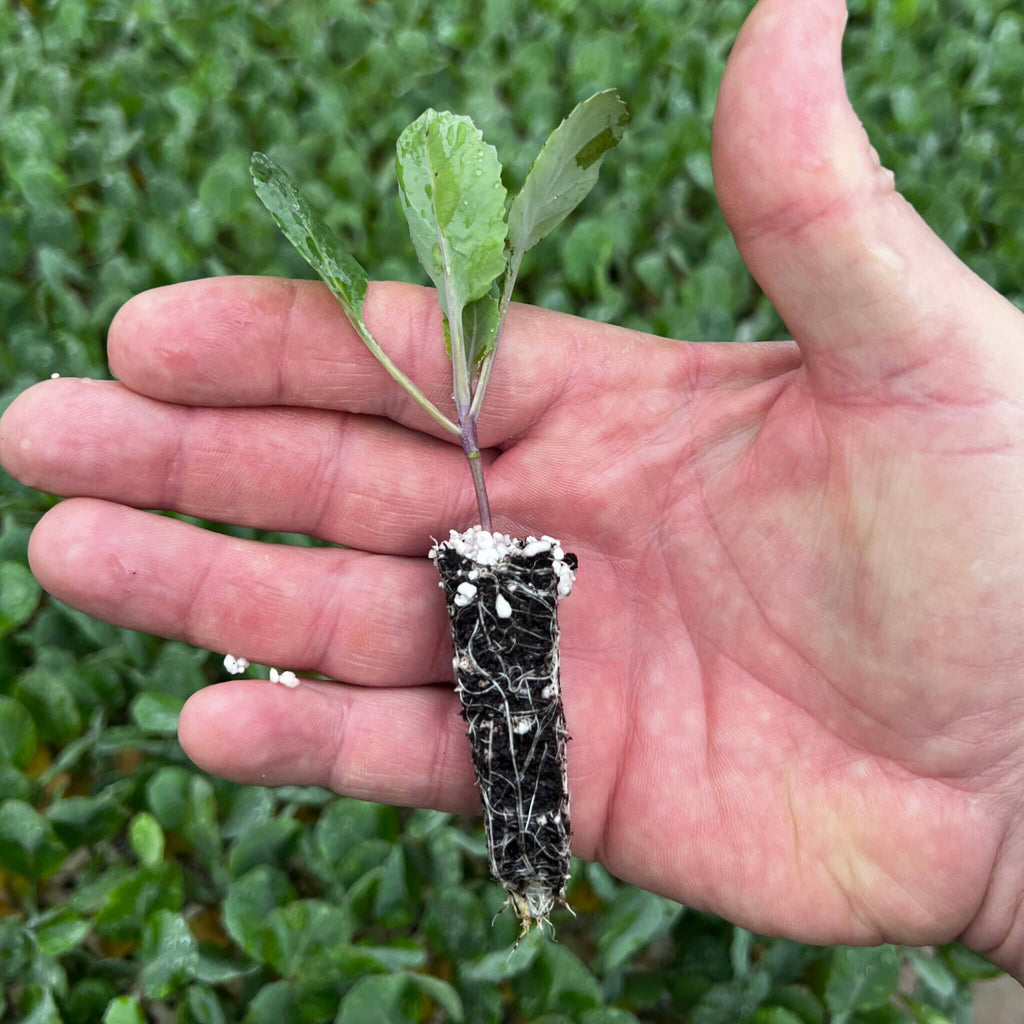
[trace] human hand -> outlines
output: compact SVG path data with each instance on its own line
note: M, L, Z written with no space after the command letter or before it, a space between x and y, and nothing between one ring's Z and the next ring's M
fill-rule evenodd
M797 344L687 346L521 306L511 310L481 427L497 529L558 535L581 559L576 590L561 607L563 686L568 724L575 852L629 880L755 929L814 942L940 942L959 936L1018 974L1024 961L1020 816L1024 577L1024 348L1024 317L959 264L892 189L845 99L839 60L843 5L836 0L762 0L733 51L716 113L714 165L719 198L746 261L793 331ZM467 811L479 806L451 677L446 614L426 552L430 538L475 521L473 492L461 451L387 378L321 285L231 277L158 289L129 302L110 329L110 362L121 383L48 380L17 399L0 423L0 458L22 482L72 497L42 518L29 551L38 578L57 597L102 618L272 664L322 672L342 682L306 682L295 690L236 679L194 695L180 718L181 741L200 766L243 782L323 784L357 797ZM366 317L383 346L435 402L451 391L432 292L383 284L372 287ZM346 549L307 549L247 543L138 510L151 508L322 537Z

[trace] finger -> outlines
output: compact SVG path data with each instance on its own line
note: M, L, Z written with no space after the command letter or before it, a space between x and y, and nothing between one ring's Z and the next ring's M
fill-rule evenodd
M108 356L113 373L134 391L167 401L191 405L308 406L385 416L403 424L451 439L389 376L357 336L334 297L319 283L256 277L230 277L182 283L142 293L123 306L112 323L108 339ZM608 328L564 315L516 304L509 311L481 424L481 443L489 446L525 429L547 410L569 385L574 362L565 355L574 345L595 344ZM451 414L452 373L442 339L440 314L434 291L410 285L380 282L371 285L364 312L369 328L391 358L444 413Z
M179 718L179 736L186 753L204 770L239 782L262 785L302 784L324 786L356 798L457 812L474 812L480 805L458 700L453 691L432 687L367 690L342 684L304 681L292 690L255 680L235 680L209 687L191 696Z
M846 13L843 0L761 0L743 28L728 64L719 95L714 124L713 162L718 199L745 261L787 323L804 354L812 384L825 396L853 399L887 393L910 399L970 401L996 394L1019 394L1024 375L1020 344L1024 331L1023 316L960 263L894 189L892 173L882 168L845 93L840 50Z
M68 500L47 513L34 529L29 546L30 565L42 585L57 598L94 616L119 625L185 641L217 652L232 652L258 663L313 670L358 684L391 685L441 681L451 679L451 652L444 601L440 599L435 570L427 559L407 559L336 549L313 549L260 543L212 533L188 524L106 502L83 498Z
M365 550L423 556L432 536L444 536L452 525L469 521L476 514L471 479L460 449L381 418L309 409L223 409L169 404L136 394L117 382L64 379L42 382L17 397L0 421L0 460L13 476L30 486L58 495L95 497L138 507L171 510L238 525L304 533Z

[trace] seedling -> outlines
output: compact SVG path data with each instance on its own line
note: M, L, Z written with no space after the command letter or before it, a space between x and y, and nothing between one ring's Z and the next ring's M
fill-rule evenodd
M397 172L402 204L418 258L435 285L442 313L443 341L453 366L454 420L433 404L382 350L362 318L368 278L362 266L341 246L283 169L262 153L253 154L251 168L257 193L283 232L334 293L358 336L411 398L445 430L458 437L469 462L481 523L436 544L429 553L438 569L448 609L455 652L453 666L482 800L492 876L504 887L526 933L534 922L544 924L557 902L564 905L570 858L565 718L561 701L556 603L570 592L578 562L552 537L517 539L493 530L478 440L479 418L498 343L522 259L576 207L595 185L604 154L618 143L630 115L615 90L607 90L580 103L551 134L535 160L518 195L508 203L496 152L468 117L429 109L403 131L397 142Z

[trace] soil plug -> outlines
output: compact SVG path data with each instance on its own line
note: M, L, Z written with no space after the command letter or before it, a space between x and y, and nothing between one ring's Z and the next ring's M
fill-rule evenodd
M564 905L570 861L569 799L566 763L567 736L560 689L557 602L569 594L578 562L552 537L517 539L493 530L478 440L478 422L496 348L524 254L562 221L594 187L604 154L619 141L630 116L615 90L607 90L580 103L551 134L535 160L519 193L509 203L496 153L468 117L428 109L398 138L396 168L403 207L418 258L436 287L442 313L443 341L452 363L454 420L435 406L393 362L370 333L362 316L368 278L362 266L341 246L300 193L290 176L263 153L253 154L251 168L257 193L283 232L336 296L357 334L395 380L443 428L458 438L467 457L481 522L434 545L429 553L438 569L448 609L455 652L454 670L483 806L491 874L504 887L526 933L533 923L544 924L555 905Z

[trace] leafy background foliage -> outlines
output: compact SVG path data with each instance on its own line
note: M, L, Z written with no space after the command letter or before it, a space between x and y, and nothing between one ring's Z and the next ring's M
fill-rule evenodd
M937 951L819 949L765 939L620 883L596 866L577 865L571 898L579 917L560 917L558 944L527 941L509 956L515 927L488 880L478 822L345 800L317 788L255 789L217 781L192 768L173 737L177 713L187 695L221 675L218 656L99 623L41 594L25 563L30 526L53 501L0 475L0 996L8 1018L39 1024L178 1022L536 1021L620 1024L631 1021L894 1024L971 1020L970 981L997 973L955 944ZM422 280L398 204L392 150L399 131L428 105L471 114L506 162L506 184L517 188L541 139L581 97L614 84L629 101L634 120L595 192L568 225L526 258L518 298L683 338L756 340L785 333L776 315L747 276L714 203L708 152L712 108L724 62L748 1L440 0L421 2L162 0L26 0L0 6L0 409L21 389L50 374L105 376L104 333L115 310L136 291L182 279L236 272L310 276L254 197L247 170L251 150L265 150L283 162L375 276ZM1024 19L1015 0L853 0L846 49L849 89L886 166L942 236L986 279L1024 307L1024 147L1019 123Z

